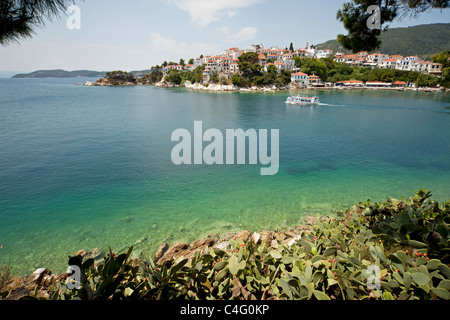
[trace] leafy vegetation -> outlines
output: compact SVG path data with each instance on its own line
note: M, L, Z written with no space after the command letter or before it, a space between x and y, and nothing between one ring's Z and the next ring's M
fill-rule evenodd
M6 264L0 263L0 293L4 287L11 278L13 274L13 268L11 262L11 260L9 260ZM0 249L1 251L2 247L0 244Z
M350 2L345 2L342 8L337 13L337 19L342 22L344 26L348 31L349 35L338 35L337 40L341 43L343 47L354 52L363 51L371 51L380 47L382 40L379 39L382 31L387 29L387 24L397 19L408 15L417 16L431 9L444 9L449 8L450 4L449 0L427 0L421 1L399 0L353 0ZM368 28L368 21L373 18L372 13L368 13L368 9L375 5L380 9L378 18L379 28Z
M255 85L257 86L268 85L285 86L291 82L291 72L283 69L278 72L277 66L270 65L265 72L259 63L258 54L253 52L249 52L239 56L238 66L241 74L237 74L232 77L232 83L239 87L249 87Z
M382 81L386 82L403 81L416 84L418 86L436 87L438 85L445 85L445 79L440 77L413 72L391 69L383 69L366 67L350 66L348 64L336 62L331 58L323 59L307 58L301 59L297 57L296 60L296 67L302 68L302 71L308 74L316 74L325 82L335 82L347 80L357 80L365 82L370 81Z
M68 290L66 284L60 283L51 293L51 299L129 300L212 299L239 300L295 300L364 300L368 299L387 300L450 300L450 238L449 234L450 214L450 202L441 204L432 200L430 192L422 189L408 200L388 198L382 203L361 202L350 209L335 212L334 216L320 218L316 223L312 232L301 234L293 244L243 242L239 237L229 241L226 247L212 249L208 248L203 252L196 252L192 259L172 259L157 265L151 258L148 262L140 261L139 265L130 260L131 248L125 253L116 256L111 250L102 263L95 266L93 260L82 261L81 257L71 257L68 264L77 266L83 271L78 290Z
M172 83L176 85L180 85L182 81L182 71L181 71L177 69L171 69L168 73L165 78L165 81Z
M450 52L448 49L447 51L443 51L440 53L432 57L432 61L436 63L441 63L443 66L443 75L442 73L443 81L443 85L448 88L450 87Z
M162 70L160 66L155 66L149 72L144 75L139 79L139 83L144 84L153 84L158 82L162 80L163 74Z
M125 83L137 84L137 78L132 74L121 70L118 70L114 71L106 72L106 75L104 79L113 84L114 85L121 85Z
M65 11L69 5L75 2L72 0L42 0L28 1L2 0L0 3L0 45L6 45L24 39L29 38L33 35L35 27L45 25L45 20L60 16L58 15Z

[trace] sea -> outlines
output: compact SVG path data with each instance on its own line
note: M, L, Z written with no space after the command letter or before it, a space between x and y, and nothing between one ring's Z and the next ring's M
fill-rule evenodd
M85 78L59 79L4 79L0 80L0 246L0 264L11 264L15 275L29 274L38 268L49 268L54 273L65 272L69 256L82 249L120 252L134 244L134 256L146 259L154 254L161 243L190 242L211 235L221 235L242 230L285 230L302 223L305 215L329 215L351 207L361 201L380 202L388 197L408 199L421 188L431 191L433 200L444 202L450 200L450 95L443 93L406 92L376 90L283 91L268 93L200 92L182 88L158 88L151 86L111 87L87 87L78 84L97 80ZM208 165L204 164L174 164L171 154L177 142L172 141L173 131L183 128L194 134L194 121L201 121L204 130L216 129L225 134L227 129L279 130L279 169L277 175L261 175L261 164ZM286 97L294 94L320 97L320 104L312 106L286 105Z

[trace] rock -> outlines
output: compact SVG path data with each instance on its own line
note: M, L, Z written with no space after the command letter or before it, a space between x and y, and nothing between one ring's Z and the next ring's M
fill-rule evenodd
M214 243L214 238L206 238L204 239L198 240L194 242L189 245L186 243L176 243L165 252L164 255L157 260L157 263L160 264L172 258L176 259L182 257L188 259L192 259L196 251L204 251L207 247L211 247Z
M280 242L284 241L287 237L287 235L285 233L277 232L275 234L275 240Z
M124 222L129 223L133 221L133 218L129 216L125 217L123 219Z
M75 256L79 256L83 257L88 254L87 253L86 251L82 249L82 250L77 251L74 255Z
M41 285L41 283L44 278L45 277L52 274L50 270L46 268L39 268L41 269L37 269L31 276L30 275L26 281L25 286L32 285L33 285L33 288L36 285Z
M217 233L211 233L213 234L209 234L208 233L207 238L211 238L215 240L215 241L219 238L219 234Z
M158 248L157 252L156 252L154 257L154 261L156 261L160 260L169 247L170 246L166 243L162 243Z
M187 243L176 243L171 247L167 250L167 252L156 262L159 264L161 264L166 261L172 258L172 257L176 258L177 257L182 253L189 247L189 244Z
M304 222L307 224L305 225L314 226L316 222L318 219L317 217L309 216L305 216L304 218Z
M297 235L300 235L306 232L307 233L312 232L313 230L313 226L311 225L298 225L291 229L286 232L289 236L293 237Z
M244 243L247 242L251 235L251 232L247 230L243 230L245 231L241 231L236 237L236 238L241 239Z
M141 238L135 242L133 246L137 246L143 243L149 239L147 237L143 237Z
M270 245L275 235L275 233L271 231L260 231L261 238L261 242L263 242L267 244L265 245Z
M3 291L9 292L9 294L5 300L17 300L24 296L33 295L37 287L38 289L36 293L37 298L49 299L49 295L48 290L51 286L57 283L65 281L69 275L65 273L57 275L52 274L50 270L45 268L41 268L36 270L33 274L28 277L13 277L5 286Z
M210 238L205 238L205 239L194 241L189 247L187 251L182 254L178 255L188 259L192 259L194 256L195 252L199 251L203 252L207 247L211 247L214 243L214 239Z
M228 241L225 241L221 242L215 247L221 250L225 250L228 246L229 242L228 244Z
M260 242L261 236L259 233L255 232L254 232L251 237L250 239L256 244L258 244L259 240Z
M6 284L3 289L6 291L13 292L19 289L24 283L24 277L12 277Z
M205 239L194 241L189 247L189 248L191 251L195 250L203 250L210 246L214 243L214 239L210 238L205 238Z

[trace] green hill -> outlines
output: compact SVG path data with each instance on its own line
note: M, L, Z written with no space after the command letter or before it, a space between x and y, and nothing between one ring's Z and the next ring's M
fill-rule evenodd
M25 74L18 74L12 77L15 78L64 78L85 77L101 77L105 76L105 72L92 71L88 70L67 71L59 69L56 70L39 70L31 73Z
M445 50L450 50L450 24L433 24L421 25L404 28L393 28L381 34L382 45L377 51L389 54L397 54L405 56L416 55L423 58L430 57ZM337 40L331 40L324 43L317 45L317 49L330 49L335 52L337 51L350 52L347 50L343 50Z
M12 77L15 78L66 78L87 77L92 77L101 78L106 76L106 72L102 71L78 70L74 71L68 71L60 69L54 70L40 70L36 71L26 74L17 74ZM143 70L141 71L132 71L131 73L135 76L142 76L151 71L149 70Z

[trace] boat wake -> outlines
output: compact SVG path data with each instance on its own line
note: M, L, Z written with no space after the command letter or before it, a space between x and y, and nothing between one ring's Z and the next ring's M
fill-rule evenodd
M317 104L320 106L324 106L339 107L343 107L346 105L338 105L332 104L322 103Z

